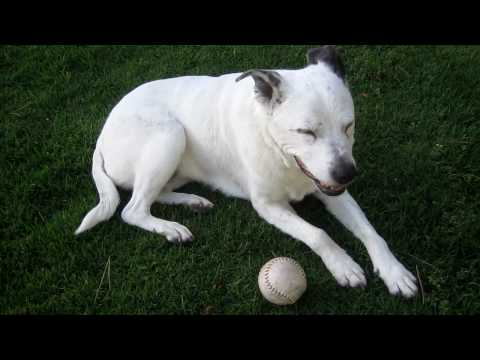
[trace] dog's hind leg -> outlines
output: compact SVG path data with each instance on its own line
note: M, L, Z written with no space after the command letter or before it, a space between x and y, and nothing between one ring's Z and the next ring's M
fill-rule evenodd
M188 207L194 211L200 212L211 209L214 205L206 199L196 195L182 193L173 191L180 188L190 182L190 180L179 176L174 176L165 186L161 194L156 198L156 202L161 204L172 205L183 205Z
M151 215L151 206L156 200L163 189L172 177L180 163L186 147L186 139L183 126L177 120L168 120L167 126L162 126L157 133L151 135L141 151L141 155L135 169L135 180L131 199L122 212L122 218L126 223L137 226L143 229L163 235L171 242L182 242L191 241L193 237L190 231L184 226L177 223L156 218Z
M156 201L163 204L172 205L183 205L188 207L195 211L202 211L211 209L214 205L206 199L196 195L181 193L173 192L168 193L162 193L157 197Z

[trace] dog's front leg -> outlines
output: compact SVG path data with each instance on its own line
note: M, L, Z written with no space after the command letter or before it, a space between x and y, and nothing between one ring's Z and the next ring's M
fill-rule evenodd
M384 239L379 235L370 223L364 213L351 195L347 192L339 196L331 197L318 192L314 195L324 203L328 211L332 213L337 219L363 243L367 250L374 266L374 270L385 282L390 292L395 295L401 294L406 297L412 297L417 293L416 280L414 276L395 258Z
M366 280L363 271L359 265L352 260L350 256L331 239L326 232L310 224L298 216L288 202L275 202L264 199L254 199L252 203L258 214L268 222L284 232L306 244L317 254L321 257L324 263L340 285L345 286L357 287L366 285Z

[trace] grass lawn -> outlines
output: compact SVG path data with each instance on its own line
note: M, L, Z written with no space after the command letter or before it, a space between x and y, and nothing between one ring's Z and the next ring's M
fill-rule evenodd
M326 230L365 270L369 281L366 290L340 288L313 251L259 219L248 202L229 198L198 185L189 185L187 190L210 199L216 206L211 212L196 215L185 208L155 205L153 214L185 224L197 238L192 246L172 246L163 238L124 224L118 215L77 239L72 235L84 216L97 202L97 194L90 173L92 155L96 139L111 108L129 91L147 81L183 75L207 74L216 75L256 68L298 68L304 65L307 46L7 46L0 47L0 135L1 139L0 274L0 314L424 314L480 314L480 191L480 93L480 47L452 46L342 46L357 111L355 156L363 173L350 190L399 259L422 279L423 293L411 301L390 296L383 282L374 276L365 248L311 197L295 207L304 218ZM290 307L276 307L263 300L256 285L259 268L274 256L289 256L300 262L308 275L309 288L299 303ZM122 193L122 208L130 194Z

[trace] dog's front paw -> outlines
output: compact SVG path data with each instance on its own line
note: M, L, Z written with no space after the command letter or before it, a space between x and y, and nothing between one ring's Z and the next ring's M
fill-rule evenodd
M387 262L375 267L375 271L385 283L392 295L400 295L407 298L410 298L416 295L418 291L416 284L416 277L409 271L396 259L392 259Z
M360 266L341 248L337 248L333 251L331 251L322 258L327 268L332 274L339 284L344 287L349 286L354 288L357 287L365 287L367 283L364 272Z

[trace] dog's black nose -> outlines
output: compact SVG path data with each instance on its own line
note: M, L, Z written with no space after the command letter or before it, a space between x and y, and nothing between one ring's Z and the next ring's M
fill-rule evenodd
M332 178L340 185L346 185L352 182L356 176L357 176L358 172L354 164L350 161L346 161L345 159L341 159L333 169L332 168L331 174Z

